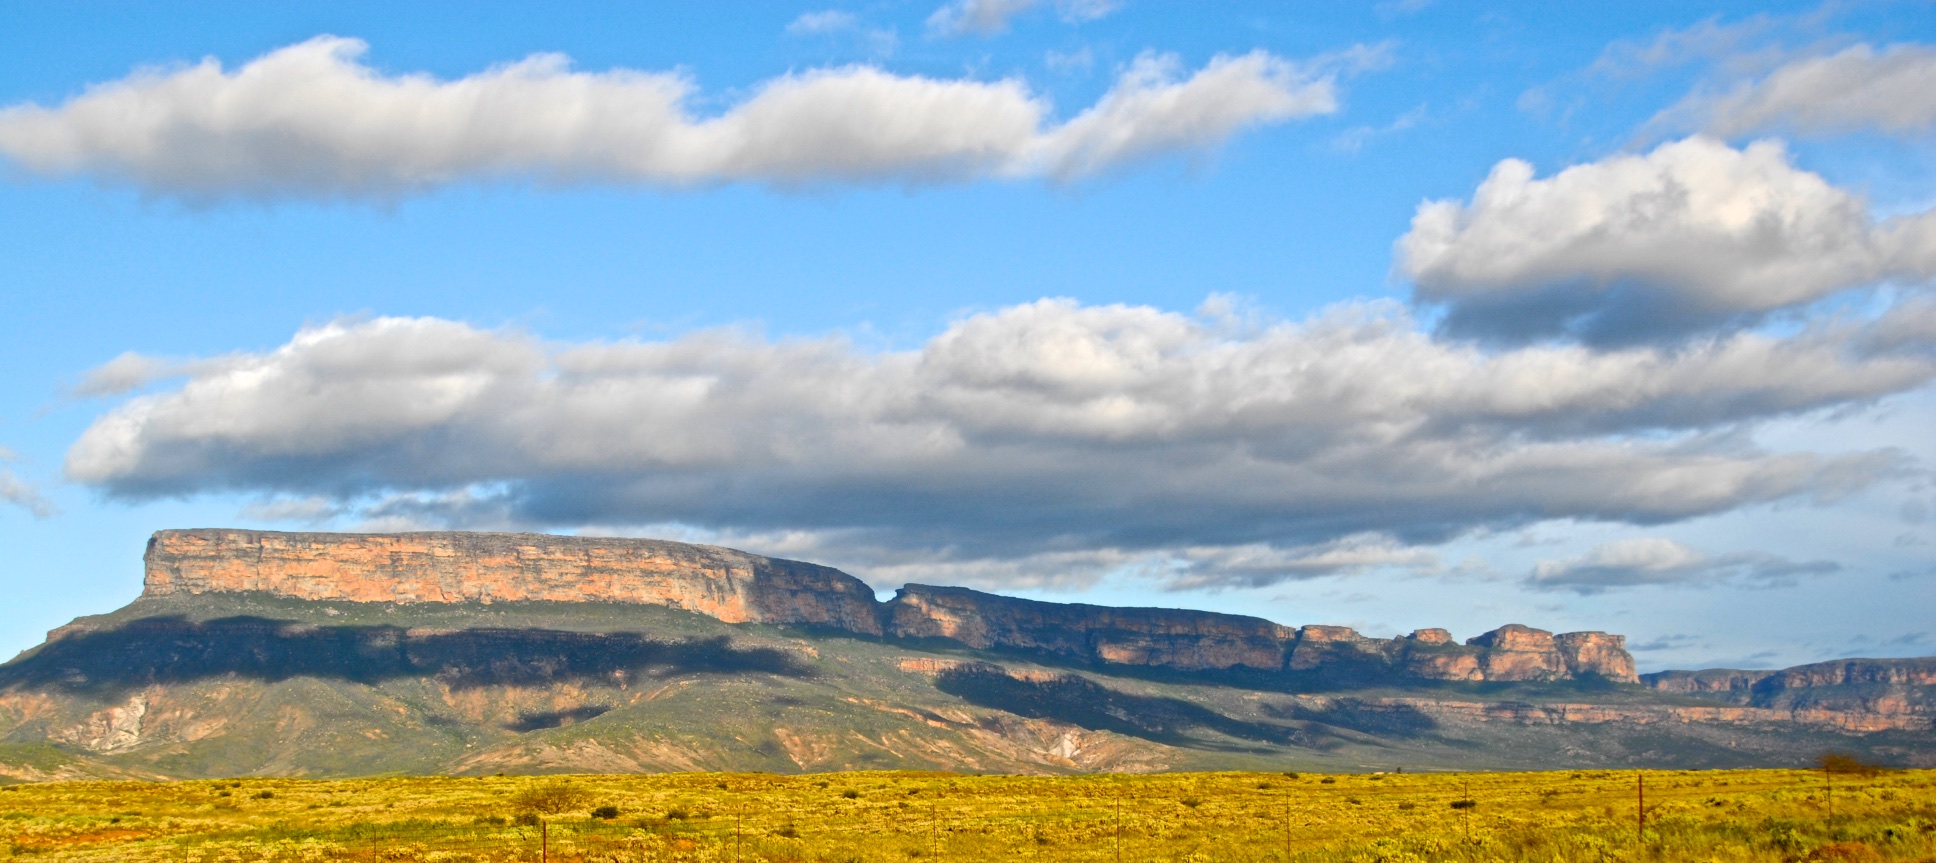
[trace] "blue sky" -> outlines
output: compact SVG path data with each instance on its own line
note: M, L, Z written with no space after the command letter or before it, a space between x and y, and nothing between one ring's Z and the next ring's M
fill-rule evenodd
M1790 664L1842 656L1936 654L1936 491L1929 482L1936 348L1936 17L1929 3L1622 5L1579 11L1450 1L1320 5L931 0L913 3L460 5L18 4L0 7L0 362L0 545L7 549L0 638L20 649L75 615L109 610L139 592L141 543L155 528L234 525L282 529L517 529L669 536L833 563L887 590L907 581L954 583L1059 600L1200 607L1391 634L1442 625L1464 638L1505 623L1628 633L1644 668Z

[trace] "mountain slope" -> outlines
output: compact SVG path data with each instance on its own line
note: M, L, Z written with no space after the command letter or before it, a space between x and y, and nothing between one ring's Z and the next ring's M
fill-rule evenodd
M1045 773L1201 769L1355 770L1800 764L1831 748L1898 763L1929 764L1936 756L1930 660L1877 660L1776 672L1671 672L1635 682L1617 636L1504 627L1459 646L1439 630L1381 641L1334 627L1291 627L1230 615L1026 602L951 588L913 588L882 604L835 570L674 543L532 542L511 535L357 536L338 546L332 536L185 531L201 556L150 548L150 591L122 610L76 621L0 668L0 780L100 777L711 770L787 772L887 768ZM418 585L388 592L411 601L376 601L382 573ZM419 562L406 550L465 548L471 556ZM522 584L579 601L519 598ZM261 551L274 543L312 556ZM705 612L677 607L699 596ZM602 584L584 571L608 568Z

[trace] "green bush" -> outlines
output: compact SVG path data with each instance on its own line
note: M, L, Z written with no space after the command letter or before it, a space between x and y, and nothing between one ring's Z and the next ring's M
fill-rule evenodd
M602 820L610 820L616 818L620 813L617 807L610 805L603 805L591 810L590 815L594 818Z

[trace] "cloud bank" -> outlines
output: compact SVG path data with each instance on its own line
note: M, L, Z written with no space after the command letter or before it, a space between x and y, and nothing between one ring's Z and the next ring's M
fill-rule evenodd
M1780 143L1763 141L1738 149L1710 138L1696 137L1662 145L1645 154L1619 154L1538 180L1531 165L1514 158L1498 163L1469 201L1432 201L1421 205L1407 234L1397 243L1400 272L1414 281L1418 300L1446 307L1445 328L1452 333L1515 341L1568 337L1605 345L1674 338L1755 324L1771 312L1804 306L1836 293L1886 280L1923 281L1936 274L1936 212L1876 220L1860 197L1794 166Z
M227 70L212 59L184 68L144 71L92 88L56 107L25 104L0 109L0 153L36 174L93 176L188 199L315 197L390 198L457 182L511 178L559 184L626 183L668 187L741 181L786 186L834 183L923 183L995 178L1080 178L1152 155L1214 148L1245 128L1337 111L1335 80L1321 64L1299 64L1263 52L1219 57L1187 74L1174 59L1147 55L1129 68L1097 104L1059 124L1050 120L1050 105L1017 80L981 81L902 76L865 66L811 71L770 80L719 116L697 117L688 107L695 85L682 74L629 71L575 72L561 55L540 55L455 80L382 73L359 62L367 47L361 40L319 36Z
M1585 595L1641 586L1683 586L1734 582L1765 586L1777 586L1792 583L1800 576L1821 576L1839 571L1842 567L1829 561L1796 562L1768 554L1747 552L1713 556L1674 541L1660 538L1638 538L1606 543L1579 557L1562 561L1542 561L1527 578L1528 586L1542 590L1566 590Z
M1905 467L1893 452L1767 452L1738 432L1763 419L1858 404L1925 385L1936 373L1936 305L1904 303L1871 320L1826 322L1785 337L1747 332L1683 347L1528 346L1499 352L1433 338L1394 303L1350 304L1300 322L1185 313L1048 299L962 319L914 351L870 353L839 339L771 340L736 331L703 331L671 340L560 344L446 320L386 318L309 327L279 349L178 364L180 384L126 401L99 418L68 451L67 476L126 499L227 491L328 502L397 523L536 527L686 525L769 551L838 539L842 563L864 558L877 574L897 567L1044 568L1047 561L1152 567L1176 585L1247 584L1368 567L1430 565L1412 548L1475 531L1559 518L1657 524L1790 498L1834 497Z

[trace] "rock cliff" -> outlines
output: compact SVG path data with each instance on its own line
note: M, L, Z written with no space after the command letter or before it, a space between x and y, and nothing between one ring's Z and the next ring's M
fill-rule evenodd
M366 602L433 603L517 601L610 602L662 605L705 614L727 622L822 625L865 634L880 635L876 600L866 584L838 570L813 564L768 558L723 548L650 540L497 533L437 532L392 534L289 533L224 529L162 530L151 537L145 556L144 596L222 592L260 592L301 599Z
M1771 671L1719 669L1657 672L1641 677L1643 684L1653 690L1761 710L1778 711L1798 717L1814 717L1855 730L1898 728L1930 728L1936 725L1936 658L1894 658L1890 659L1844 659Z
M1348 628L1316 625L1292 628L1254 617L1175 609L1123 608L1014 599L961 588L908 585L887 603L878 603L867 584L835 569L720 548L651 540L489 533L326 534L215 529L160 531L148 543L144 594L261 593L310 600L399 603L449 603L523 601L602 602L661 605L705 614L726 622L821 626L868 636L952 640L975 648L1035 652L1087 663L1183 671L1232 671L1372 680L1539 681L1590 679L1638 682L1622 636L1596 632L1558 634L1513 624L1458 644L1441 628L1392 639L1368 638Z

